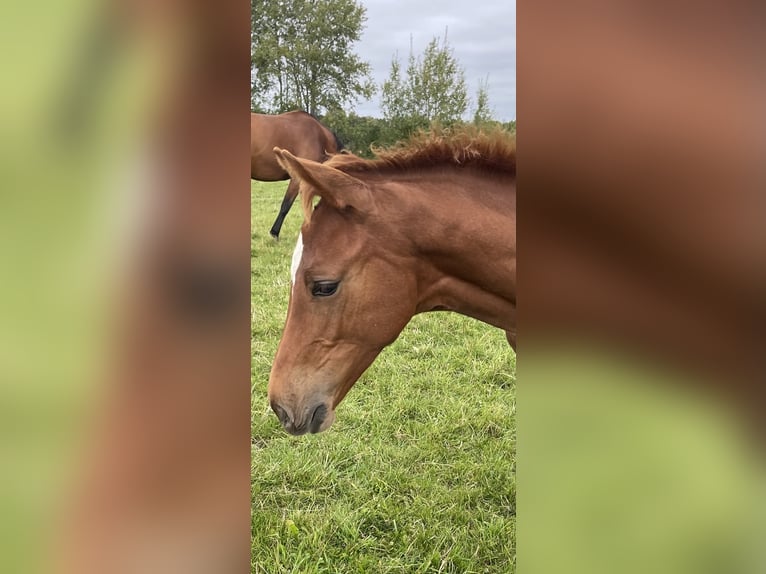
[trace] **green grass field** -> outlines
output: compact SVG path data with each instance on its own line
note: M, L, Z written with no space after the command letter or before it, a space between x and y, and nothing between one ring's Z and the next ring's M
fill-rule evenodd
M385 349L337 408L337 420L328 432L295 438L284 432L269 407L266 392L269 372L285 319L290 280L288 267L302 217L298 205L288 217L279 243L268 235L287 183L252 183L252 573L506 573L515 571L515 445L515 356L501 331L453 313L431 313L415 317L394 344Z

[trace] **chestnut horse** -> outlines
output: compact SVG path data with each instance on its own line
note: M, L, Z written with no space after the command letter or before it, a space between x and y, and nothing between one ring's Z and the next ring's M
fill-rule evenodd
M291 177L278 162L273 150L275 146L288 150L295 156L323 163L330 155L342 150L342 145L336 135L311 115L302 111L293 111L277 115L251 114L251 179L263 181L282 181ZM282 202L279 213L270 231L273 237L278 238L284 220L298 193L298 183L291 180Z
M297 435L326 430L335 419L335 408L384 347L392 343L415 314L438 310L452 310L505 330L510 345L515 349L516 331L516 183L515 138L500 130L487 133L465 130L451 134L423 133L409 143L379 154L377 159L366 160L347 153L334 156L324 164L302 159L283 149L274 150L282 166L300 186L305 218L292 260L292 284L286 323L271 371L268 392L271 405L287 432ZM313 210L314 196L321 198Z

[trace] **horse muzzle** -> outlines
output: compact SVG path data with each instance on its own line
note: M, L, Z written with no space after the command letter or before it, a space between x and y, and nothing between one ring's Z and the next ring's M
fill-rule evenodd
M317 433L328 429L334 421L335 417L335 412L325 403L314 404L300 413L300 416L296 417L286 406L283 406L274 401L271 401L271 406L281 423L285 431L293 435L298 436L308 433Z

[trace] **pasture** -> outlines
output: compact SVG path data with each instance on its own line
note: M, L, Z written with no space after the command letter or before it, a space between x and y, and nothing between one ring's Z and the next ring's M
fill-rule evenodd
M515 571L515 357L502 331L453 313L432 313L416 316L393 345L383 352L338 406L336 423L325 433L294 438L284 431L269 406L266 393L269 372L284 323L290 285L289 264L303 213L297 208L286 219L280 242L268 235L288 182L265 183L253 181L251 185L252 441L251 449L252 541L251 568L252 573L506 573Z

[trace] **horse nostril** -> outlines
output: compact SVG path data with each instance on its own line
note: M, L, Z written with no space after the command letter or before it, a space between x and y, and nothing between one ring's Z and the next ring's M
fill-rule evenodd
M314 409L310 422L310 430L313 434L318 432L327 415L327 409L326 405L322 404Z
M289 422L288 417L286 410L281 407L273 401L270 402L271 406L273 410L283 426Z

